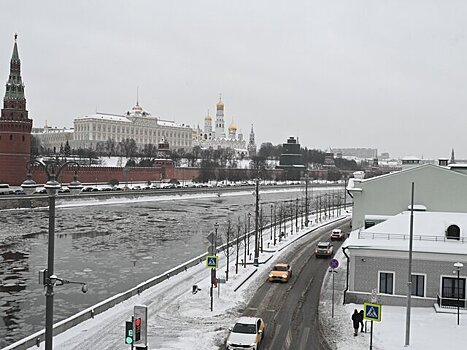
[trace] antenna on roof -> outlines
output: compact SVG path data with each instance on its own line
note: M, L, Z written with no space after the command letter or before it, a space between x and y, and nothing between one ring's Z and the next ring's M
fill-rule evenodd
M138 107L139 103L139 88L137 85L137 102L136 104Z

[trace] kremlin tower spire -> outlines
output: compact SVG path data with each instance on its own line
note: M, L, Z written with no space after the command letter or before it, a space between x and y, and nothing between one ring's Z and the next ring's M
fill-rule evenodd
M26 163L30 160L32 120L28 118L28 112L26 109L26 101L24 93L24 86L21 76L21 63L18 52L17 41L17 34L15 34L13 51L10 63L10 72L3 101L3 109L1 109L0 124L0 167L2 171L0 174L0 183L8 183L12 185L18 185L22 183L26 177Z

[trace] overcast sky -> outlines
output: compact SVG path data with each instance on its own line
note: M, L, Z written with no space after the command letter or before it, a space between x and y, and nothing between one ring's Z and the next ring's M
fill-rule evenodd
M453 147L457 158L467 159L466 115L467 109L467 2L430 0L367 0L312 0L278 1L272 0L82 1L3 1L0 5L0 81L7 82L14 34L19 33L18 42L28 109L36 127L42 127L47 119L49 126L72 127L74 118L96 112L123 113L134 106L138 88L140 105L154 116L180 123L202 126L208 108L213 114L220 92L225 103L226 127L233 120L246 136L254 123L258 147L262 142L283 143L290 136L297 136L303 147L325 149L332 147L371 147L395 156L415 155L426 158L449 157Z

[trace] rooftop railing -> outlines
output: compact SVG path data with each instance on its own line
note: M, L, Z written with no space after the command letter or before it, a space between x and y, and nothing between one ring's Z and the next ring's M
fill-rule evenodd
M410 240L410 233L390 233L376 232L372 232L358 231L358 239L378 239L393 240L391 239L398 240ZM419 235L413 234L413 241L424 241L447 242L454 242L465 243L465 237L451 237L444 235Z

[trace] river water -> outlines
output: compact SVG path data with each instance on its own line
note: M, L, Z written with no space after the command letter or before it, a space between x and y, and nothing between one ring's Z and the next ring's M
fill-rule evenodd
M55 274L64 279L87 282L89 291L83 294L79 285L70 284L54 287L54 322L64 319L115 294L127 290L144 281L205 252L208 244L205 237L212 231L216 221L220 224L219 231L223 231L229 217L236 223L239 216L244 223L245 213L254 213L255 197L249 189L244 192L216 194L146 198L123 203L83 201L69 203L57 198L55 248ZM0 348L10 344L44 328L45 322L45 299L43 286L38 283L38 271L47 266L48 220L48 208L0 211L0 276L2 284L0 291ZM305 197L303 188L285 190L261 190L261 204L266 205L264 215L270 217L270 203ZM315 189L315 195L320 191L331 191L328 188Z

